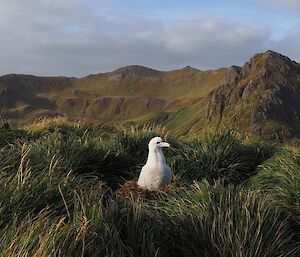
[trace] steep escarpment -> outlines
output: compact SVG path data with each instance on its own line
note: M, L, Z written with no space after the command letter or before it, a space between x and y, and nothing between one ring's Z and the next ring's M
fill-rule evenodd
M300 65L286 57L271 51L265 53L256 55L247 62L236 74L234 80L219 87L210 93L206 99L206 105L207 115L205 121L207 125L229 127L244 131L269 139L283 140L292 137L299 137L300 133L300 128L299 124L300 118Z

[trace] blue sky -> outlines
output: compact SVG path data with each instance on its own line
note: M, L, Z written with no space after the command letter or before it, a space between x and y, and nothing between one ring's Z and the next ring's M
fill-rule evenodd
M205 1L187 0L183 1L165 0L23 0L2 0L0 11L0 31L1 35L0 48L0 74L15 73L22 73L38 75L56 75L79 76L113 70L125 65L138 64L162 70L176 69L188 65L204 70L233 65L241 65L256 53L270 49L286 55L295 60L300 62L300 0L219 0Z

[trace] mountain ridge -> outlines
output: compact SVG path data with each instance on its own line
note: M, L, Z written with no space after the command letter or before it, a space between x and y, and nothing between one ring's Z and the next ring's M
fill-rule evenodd
M131 65L123 67L111 72L92 74L81 78L59 77L41 77L29 75L15 74L0 76L0 109L2 114L9 119L16 121L28 121L41 116L52 116L61 115L73 119L81 119L92 121L134 122L141 125L147 122L159 123L180 134L197 132L211 127L216 128L231 128L267 139L283 141L288 138L300 137L300 127L298 123L300 119L300 65L296 62L285 56L272 51L268 51L254 56L241 67L235 66L213 70L202 71L189 66L174 71L160 71L138 65Z

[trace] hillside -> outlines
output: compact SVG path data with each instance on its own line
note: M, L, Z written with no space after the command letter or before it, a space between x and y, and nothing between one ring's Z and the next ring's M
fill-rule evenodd
M8 75L0 77L0 109L2 114L9 119L17 121L29 121L41 116L54 116L61 115L73 119L81 119L89 121L103 121L134 122L141 125L147 122L159 123L180 134L189 132L196 133L200 130L215 127L229 127L252 135L256 135L267 139L284 141L286 139L300 136L300 128L298 124L300 117L300 65L286 57L271 51L267 51L253 57L241 67L234 66L216 70L202 71L189 67L178 70L163 72L140 66L127 66L112 72L90 75L82 78L46 77L37 77L26 75Z
M178 112L171 123L179 119L183 125L187 130L194 131L198 130L204 127L223 127L235 129L262 137L266 139L277 140L283 141L284 139L294 137L299 137L300 129L299 125L300 111L300 65L286 57L271 51L256 55L252 58L241 68L235 67L232 77L220 86L211 92L201 101ZM194 116L189 114L194 112Z

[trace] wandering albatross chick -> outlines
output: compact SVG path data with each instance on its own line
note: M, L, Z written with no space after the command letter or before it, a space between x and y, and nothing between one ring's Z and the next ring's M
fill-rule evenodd
M155 137L150 140L148 146L149 150L148 157L146 164L142 168L137 184L139 186L146 189L151 190L159 190L160 186L170 184L172 175L170 167L166 163L164 155L162 151L162 147L170 147L169 143L163 142L162 137Z

